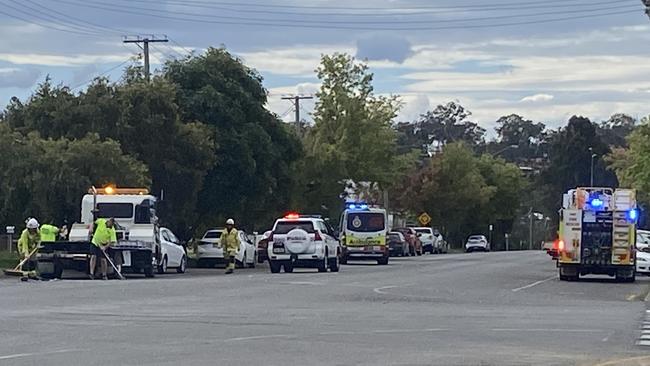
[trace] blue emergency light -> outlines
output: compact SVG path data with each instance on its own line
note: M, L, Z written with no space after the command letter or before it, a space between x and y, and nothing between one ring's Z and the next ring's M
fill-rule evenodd
M636 221L638 217L638 211L635 209L631 209L633 210L629 210L627 214L628 220L632 222Z
M361 210L366 210L369 208L368 204L364 203L349 203L347 206L349 209L354 210L356 209Z
M604 203L604 201L598 198L591 199L590 206L594 208L599 208L603 207Z

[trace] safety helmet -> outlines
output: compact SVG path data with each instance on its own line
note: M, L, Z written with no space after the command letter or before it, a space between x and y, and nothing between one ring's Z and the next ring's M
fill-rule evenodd
M29 229L37 229L39 226L39 224L37 220L33 218L30 218L27 222L26 227Z
M226 221L226 225L233 225L235 224L233 219L229 219Z

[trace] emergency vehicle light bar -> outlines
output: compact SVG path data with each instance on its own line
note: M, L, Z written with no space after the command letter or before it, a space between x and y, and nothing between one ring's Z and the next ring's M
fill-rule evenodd
M103 195L144 195L149 194L149 190L145 188L118 188L109 186L102 188L96 188L96 194ZM88 193L93 195L93 190L89 188Z

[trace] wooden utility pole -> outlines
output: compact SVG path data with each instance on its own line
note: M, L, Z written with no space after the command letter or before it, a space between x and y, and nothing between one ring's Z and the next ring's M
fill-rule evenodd
M300 101L303 100L308 100L313 99L313 96L307 96L293 95L295 96L290 96L282 97L283 100L290 100L294 102L295 116L296 132L300 137Z
M131 37L125 36L123 42L124 43L134 43L138 45L143 51L144 55L144 71L146 80L150 80L150 68L149 47L149 43L155 43L168 42L168 39L166 37L162 38L157 38L153 35L148 36L141 36ZM144 46L139 46L141 42Z

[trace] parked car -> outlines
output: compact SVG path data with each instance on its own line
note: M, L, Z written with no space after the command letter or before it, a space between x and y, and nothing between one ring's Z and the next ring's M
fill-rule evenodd
M317 268L319 272L327 272L328 268L332 272L338 272L340 268L341 247L335 232L327 222L318 216L313 216L290 214L275 221L268 246L269 265L272 273L279 273L282 268L289 273L296 267Z
M409 253L409 245L402 233L394 231L390 231L388 235L389 255L392 256L407 256Z
M267 253L269 238L271 234L271 231L266 231L261 237L259 241L257 243L257 263L263 263L268 260L268 251Z
M432 228L426 227L414 227L413 229L417 232L418 236L422 243L422 251L425 253L436 254L442 251L436 247L436 242Z
M640 275L649 275L650 277L650 252L646 251L637 251L636 254L636 273Z
M423 250L422 249L422 243L418 236L416 231L411 227L403 227L399 228L396 228L392 230L403 234L406 240L409 244L409 255L413 256L418 255L422 255Z
M179 240L170 229L164 228L160 228L161 246L162 254L163 258L158 267L158 274L165 274L169 268L175 268L177 273L185 273L187 266L187 257L185 249L181 244Z
M488 252L490 249L490 244L487 239L484 235L471 235L468 239L465 246L466 252L481 251Z
M445 241L443 236L438 229L434 229L433 232L435 242L434 246L438 248L439 249L439 253L448 253L449 249L449 245L447 241L446 240Z
M636 243L637 250L645 250L646 248L650 248L650 231L644 230L637 230L637 234Z
M221 228L207 230L202 238L198 243L196 253L197 263L199 267L213 267L218 264L225 264L223 249L220 240L221 235L225 229ZM238 267L255 267L256 255L256 249L249 237L243 230L238 230L240 242L240 247L235 256L236 262Z

